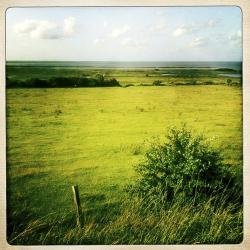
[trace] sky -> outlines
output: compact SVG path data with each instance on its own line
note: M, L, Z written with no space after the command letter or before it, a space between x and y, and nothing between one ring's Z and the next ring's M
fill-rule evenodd
M6 13L6 60L82 61L242 61L242 16L241 9L236 7L56 7L24 8L9 8Z

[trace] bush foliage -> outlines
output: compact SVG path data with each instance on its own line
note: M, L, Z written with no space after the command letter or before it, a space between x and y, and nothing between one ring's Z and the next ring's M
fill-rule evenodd
M158 80L155 80L152 85L155 86L163 86L162 81Z
M101 75L102 76L97 75L95 78L79 77L54 77L47 79L32 78L24 80L20 80L12 79L7 77L6 82L6 87L9 88L56 88L77 87L114 87L118 86L119 87L121 86L117 80L113 78L111 79L106 79Z
M171 129L165 143L154 142L146 154L145 161L138 165L136 169L140 176L135 188L140 194L147 195L155 195L167 198L165 200L172 200L176 193L184 195L186 197L192 197L196 196L202 199L222 191L234 185L234 177L230 171L231 167L230 165L224 163L219 150L212 148L207 141L201 135L195 136L185 126L179 129L175 128Z

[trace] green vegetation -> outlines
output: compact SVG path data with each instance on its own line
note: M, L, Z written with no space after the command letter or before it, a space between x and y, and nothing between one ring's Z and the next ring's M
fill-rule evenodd
M80 87L85 87L89 85L93 86L93 82L102 82L103 79L115 79L123 86L141 85L140 86L154 85L158 83L161 85L194 85L228 85L227 80L232 78L222 75L229 73L231 74L242 73L232 69L221 69L199 68L149 68L127 69L120 68L116 69L105 68L105 69L98 68L76 67L56 67L36 66L8 65L8 63L6 68L7 86L13 86L22 85L26 83L29 87L29 82L32 82L32 79L43 81L45 85L58 79L56 87L63 87L65 86L76 87L75 84L81 79L80 81L84 82L83 86L77 86ZM234 77L234 86L241 86L241 77ZM67 84L60 84L59 78L64 78L70 82Z
M163 86L161 81L159 80L155 80L153 83L154 86Z
M9 79L7 76L6 83L6 87L9 88L57 88L78 87L115 87L120 86L119 82L115 79L114 78L110 79L104 79L104 77L99 77L101 76L97 75L96 78L92 78L78 77L80 78L72 77L54 77L47 79L32 78L24 80Z
M232 187L237 190L237 181L232 171L233 167L231 165L223 163L219 150L213 149L205 139L200 135L195 137L185 126L179 129L172 128L167 137L168 140L162 144L156 141L151 146L146 155L146 161L138 165L137 170L140 177L136 182L135 186L132 190L137 192L143 197L150 195L151 200L153 195L158 198L163 196L163 201L172 201L176 195L181 195L187 199L195 196L198 201L206 200L209 195L218 195L227 188ZM236 197L231 197L235 202L242 192L239 188Z
M38 219L29 222L25 228L18 233L16 232L9 237L9 242L13 244L27 244L31 245L44 244L82 244L158 244L236 244L241 242L243 238L243 217L242 208L238 202L232 203L228 203L227 189L221 195L208 198L206 201L197 203L195 199L188 200L178 195L171 203L168 203L163 206L160 195L158 201L147 199L147 205L141 197L134 197L131 201L130 197L123 196L122 206L113 209L101 210L102 214L93 216L88 210L85 214L86 219L82 228L78 229L74 223L75 219L72 213L59 215L54 213Z
M202 133L208 139L213 138L208 147L203 142L190 135L190 140L183 149L187 157L176 166L193 166L197 170L200 165L195 165L195 156L204 163L211 160L215 163L203 167L204 173L216 173L216 179L211 178L211 183L214 188L214 181L228 180L228 175L239 187L242 183L242 93L241 88L229 85L227 81L228 77L219 76L217 71L201 69L192 73L195 77L188 77L188 69L144 69L132 70L32 67L7 67L7 79L25 81L32 78L47 80L56 77L72 78L81 75L85 78L104 80L115 78L124 88L107 87L103 88L7 88L7 202L8 224L7 235L9 244L160 244L239 243L242 239L242 202L240 189L234 190L228 184L220 194L212 195L208 192L206 199L197 200L194 196L173 195L171 202L164 202L164 195L156 196L135 194L131 197L127 192L128 187L136 183L140 176L134 167L144 163L151 146L152 138L158 137L156 145L171 148L165 137L169 127L174 126L180 127L183 122L197 134ZM79 185L82 206L85 217L83 226L80 230L76 228L71 185ZM161 75L179 71L178 75L185 70L187 76ZM156 79L169 86L151 86ZM238 200L230 201L233 192L238 192ZM194 145L198 145L198 153L193 154ZM234 82L240 83L241 78L234 78ZM179 174L171 168L172 174ZM225 172L220 170L229 167ZM187 84L193 81L197 84ZM188 175L192 181L193 175ZM170 159L165 155L164 160ZM207 149L210 154L206 155Z

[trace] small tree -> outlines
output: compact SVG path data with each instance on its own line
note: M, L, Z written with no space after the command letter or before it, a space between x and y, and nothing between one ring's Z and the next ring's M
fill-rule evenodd
M95 76L99 83L103 83L104 81L105 80L103 75L98 73L99 74L95 74L97 75Z
M162 81L158 80L155 80L153 83L154 86L161 86L162 84L161 85Z
M149 194L157 196L162 195L168 200L173 199L175 193L181 193L186 197L192 197L196 195L203 198L210 194L222 191L232 180L232 176L229 171L229 166L224 164L219 151L211 147L202 136L193 136L189 130L184 127L179 129L174 128L170 130L169 134L166 142L162 144L158 142L153 143L145 156L145 161L137 166L136 170L139 174L139 178L136 185L136 189L140 194L145 195Z

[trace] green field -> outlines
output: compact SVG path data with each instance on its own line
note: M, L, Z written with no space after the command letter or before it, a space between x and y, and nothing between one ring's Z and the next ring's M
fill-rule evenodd
M142 160L150 140L154 137L163 138L171 126L179 126L184 123L198 133L203 133L208 138L213 138L212 145L221 149L225 162L233 164L240 181L242 172L242 89L238 87L225 85L228 78L218 76L217 72L213 71L199 70L195 73L191 70L187 74L180 70L176 73L185 76L159 76L163 73L170 73L171 69L161 69L157 71L152 69L134 70L108 70L101 69L83 70L51 69L46 71L27 68L7 68L7 76L11 78L25 79L29 76L36 77L67 76L77 74L93 75L100 72L109 77L115 77L122 85L131 84L137 85L131 87L93 88L7 89L7 153L8 231L10 242L14 244L30 242L26 239L18 241L14 239L33 221L54 212L58 216L68 214L73 218L70 225L75 223L74 218L71 185L78 185L83 209L90 224L107 224L111 217L114 218L125 196L124 188L129 184L133 183L136 177L134 166ZM169 86L136 86L142 84L151 84L156 80L160 80ZM176 86L171 86L174 83L186 83L194 80L202 85ZM127 242L112 239L103 243L116 243ZM201 84L212 80L214 84L206 85ZM95 242L90 240L89 243L102 243L100 239ZM232 80L240 83L240 78L236 78ZM71 240L73 243L84 242ZM129 241L133 244L137 241Z

